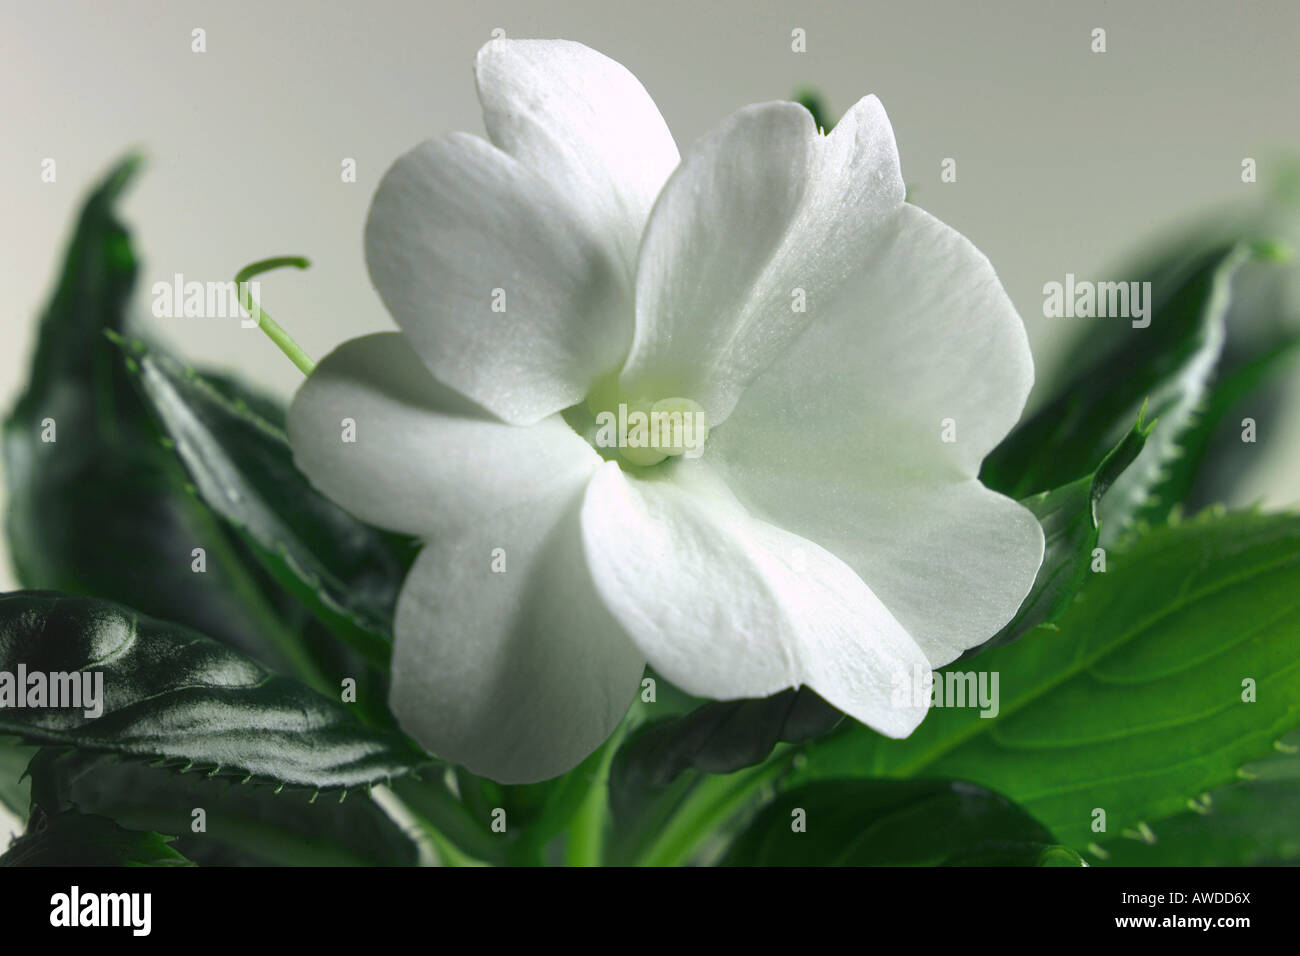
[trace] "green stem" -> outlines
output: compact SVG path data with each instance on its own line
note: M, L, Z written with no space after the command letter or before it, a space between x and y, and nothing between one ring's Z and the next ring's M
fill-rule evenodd
M722 776L704 775L682 803L655 840L642 852L638 864L644 866L676 866L686 864L716 832L749 804L758 793L787 771L793 758L793 752L780 750L765 765Z
M589 788L570 821L567 830L565 844L565 863L569 866L599 866L603 863L605 839L609 825L609 777L612 760L633 721L624 720L605 744Z
M439 780L417 780L409 775L393 781L386 789L397 799L436 848L440 860L447 865L476 865L499 862L504 850L502 843L476 821L464 805L457 801Z
M481 864L463 852L428 821L410 807L409 803L397 794L388 786L380 785L371 789L371 798L385 813L416 845L419 851L418 866L472 866Z
M301 269L309 268L310 262L307 258L294 256L281 256L258 261L250 264L238 272L235 279L241 303L244 308L271 340L305 375L310 376L315 368L315 363L280 325L253 299L248 283L253 277L275 269L289 266Z

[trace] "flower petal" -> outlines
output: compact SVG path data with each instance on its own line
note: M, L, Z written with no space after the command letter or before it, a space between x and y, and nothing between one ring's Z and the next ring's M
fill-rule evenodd
M427 544L409 574L397 605L390 705L404 730L434 754L502 783L528 783L556 776L574 767L610 736L637 694L645 660L606 611L593 589L580 542L578 515L585 479L577 477L545 497L506 508Z
M582 511L582 533L592 574L603 600L656 670L689 692L717 699L760 697L806 683L832 704L883 733L904 737L922 720L929 697L898 699L915 679L929 679L929 665L923 653L860 579L842 562L817 545L748 516L701 462L684 461L662 466L653 481L626 477L615 462L605 463L589 485Z
M1026 508L971 479L950 483L880 486L846 480L842 468L831 465L823 478L808 471L782 476L754 471L740 478L740 467L721 468L738 494L758 515L810 540L834 554L862 578L925 653L932 667L941 667L991 637L1013 617L1032 585L1043 557L1044 541L1040 523Z
M558 415L527 428L503 424L435 380L400 333L378 333L345 342L321 362L296 395L288 413L287 429L296 464L324 494L363 520L387 529L425 535L449 526L568 484L574 475L589 475L601 459ZM352 422L354 435L347 435L347 420Z
M765 519L819 543L849 564L871 587L938 667L991 636L1013 616L1034 580L1044 549L1040 525L1026 509L980 486L975 479L982 460L1018 419L1033 379L1032 362L1023 326L987 259L958 233L914 206L906 206L877 234L864 259L868 264L793 345L745 391L728 422L711 433L705 454L743 503Z
M635 76L617 62L575 41L499 38L481 47L476 60L476 77L488 136L499 148L557 184L561 184L576 213L592 235L613 237L631 276L645 223L657 195L680 159L676 145L657 107Z
M632 317L628 271L613 237L594 234L574 211L571 196L579 184L552 181L482 139L466 134L452 134L424 143L397 159L376 190L366 225L365 248L371 278L391 315L436 377L511 424L531 424L582 400L594 380L617 367L630 341Z
M868 96L855 105L827 137L818 132L807 110L795 103L768 103L741 109L691 149L669 181L651 215L641 249L636 284L636 326L632 347L620 379L624 390L632 399L688 396L704 405L714 425L727 418L741 389L785 348L834 296L841 281L863 264L863 248L876 228L903 203L904 191L892 129L877 98Z

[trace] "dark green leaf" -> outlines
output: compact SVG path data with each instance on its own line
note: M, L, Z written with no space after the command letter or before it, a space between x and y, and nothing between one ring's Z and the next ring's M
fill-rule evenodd
M1109 274L1111 278L1151 281L1156 289L1171 287L1185 271L1212 250L1239 242L1252 244L1258 254L1239 269L1233 280L1232 299L1226 319L1227 336L1212 387L1210 405L1179 442L1184 451L1165 466L1181 487L1160 487L1156 493L1162 510L1181 500L1190 512L1235 498L1243 480L1253 472L1259 446L1240 441L1240 418L1254 417L1265 434L1279 429L1291 410L1283 386L1261 374L1247 390L1247 399L1225 413L1219 396L1222 389L1244 381L1238 374L1253 364L1262 372L1271 355L1290 350L1297 336L1296 318L1300 313L1300 263L1291 252L1300 237L1300 166L1293 160L1271 165L1273 182L1242 202L1240 198L1169 230ZM1141 346L1140 336L1122 323L1085 321L1074 324L1073 341L1062 351L1064 371L1040 363L1038 374L1050 396L1059 390L1054 385L1112 349ZM1184 489L1188 474L1196 479L1191 492ZM1284 363L1276 362L1266 371L1276 374Z
M180 626L161 622L106 601L47 592L20 592L0 596L0 671L16 674L21 663L28 672L103 673L103 716L86 717L83 709L5 707L0 713L0 733L17 734L29 743L56 744L155 760L171 765L258 781L322 790L370 785L404 773L428 759L407 739L392 732L363 726L341 705L289 679L275 676L240 653Z
M1103 460L1092 474L1063 486L1020 500L1040 520L1045 538L1044 559L1031 590L1014 618L996 635L987 642L966 652L960 659L967 659L987 649L1012 642L1039 625L1055 621L1088 577L1099 535L1098 507L1107 490L1141 452L1151 427L1144 424L1140 413L1138 423Z
M616 817L627 819L639 813L646 801L670 786L685 770L716 774L729 773L764 761L779 742L798 743L830 732L844 717L807 687L762 699L707 703L683 716L653 721L634 732L616 755L612 766L610 783L611 803Z
M1160 519L1174 503L1154 500L1150 495L1163 478L1166 466L1179 455L1178 440L1192 425L1208 390L1225 339L1224 318L1229 304L1231 279L1250 253L1246 246L1208 253L1189 265L1152 282L1152 317L1148 328L1129 328L1122 342L1079 370L1060 395L1026 420L985 460L980 479L991 488L1018 498L1068 484L1089 473L1106 452L1120 442L1145 403L1155 426L1139 458L1118 478L1100 507L1102 544L1109 544L1137 518Z
M416 547L361 523L316 491L294 465L288 442L280 428L256 414L246 402L226 394L168 356L139 342L118 338L146 396L202 498L211 509L247 536L251 548L278 582L306 604L328 626L376 663L386 664L391 650L392 613L400 587Z
M0 806L23 822L27 820L30 804L30 785L25 776L28 764L36 752L36 748L23 745L17 739L0 736Z
M302 791L275 792L273 788L241 784L230 778L211 778L202 773L183 774L109 756L44 748L31 768L42 805L106 816L131 829L179 834L174 847L199 865L396 866L415 865L416 845L366 794L351 795L342 802L333 797L311 800ZM195 809L202 809L203 832L195 832Z
M15 840L7 853L0 857L0 866L77 866L188 866L194 864L169 846L171 838L155 833L124 829L108 818L68 811L47 818L43 816L34 830Z
M88 199L81 213L55 293L42 319L29 384L3 426L3 455L8 493L6 529L17 577L26 586L93 595L122 602L156 617L178 621L243 650L276 667L307 669L306 655L285 631L276 609L244 566L244 557L205 508L195 500L173 455L160 444L157 430L128 375L120 350L105 338L105 331L125 331L125 309L137 269L127 232L117 220L113 207L139 165L135 159L122 163ZM193 548L205 549L207 570L200 575L192 570Z
M1180 454L1166 465L1163 479L1153 489L1152 498L1165 503L1185 502L1194 507L1198 501L1203 505L1221 502L1240 478L1250 471L1258 454L1259 444L1242 442L1242 416L1252 417L1259 428L1278 431L1277 421L1288 411L1281 407L1270 414L1262 411L1270 403L1267 392L1286 372L1295 368L1295 361L1300 350L1300 333L1264 348L1259 355L1227 369L1221 368L1208 401L1194 423L1179 440ZM1234 471L1233 480L1215 480L1215 472ZM1163 518L1163 510L1147 516L1148 520Z
M859 726L806 747L806 762L793 778L942 776L973 781L1007 795L1048 826L1062 842L1079 849L1106 836L1093 830L1097 810L1105 811L1108 836L1178 813L1203 792L1234 780L1241 765L1272 752L1275 741L1300 723L1300 539L1300 517L1242 514L1203 518L1155 531L1109 557L1107 573L1095 575L1059 620L1059 633L1041 628L1013 646L994 649L979 658L981 672L999 675L999 714L985 719L973 708L937 707L906 740L889 740ZM1246 680L1253 681L1257 700L1244 702Z
M1029 815L1002 796L965 782L936 780L822 780L781 793L734 842L723 865L832 866L929 866L968 863L976 865L1021 865L1037 863L1045 856L1055 861L1060 855L1043 852L1054 843L1050 833Z

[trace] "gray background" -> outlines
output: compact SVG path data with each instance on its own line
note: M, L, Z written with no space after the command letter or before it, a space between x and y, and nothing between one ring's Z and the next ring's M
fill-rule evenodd
M481 128L471 72L473 54L492 32L582 40L627 65L649 89L683 148L731 110L813 84L837 114L866 92L879 94L893 122L913 200L965 232L991 257L1024 317L1039 364L1053 362L1072 323L1104 321L1042 318L1042 284L1071 272L1091 278L1154 234L1212 205L1255 199L1280 157L1300 151L1297 109L1300 2L906 2L507 2L12 2L5 0L0 35L0 177L5 193L0 229L0 404L7 407L22 384L33 341L33 319L47 296L75 207L87 186L129 146L144 149L150 165L123 208L145 261L138 296L147 315L149 285L176 272L201 281L226 279L251 260L283 252L309 255L313 270L264 277L263 303L317 359L343 339L392 326L367 280L361 249L362 222L377 178L397 155L435 132ZM302 377L261 334L220 319L151 319L157 333L204 363L232 367L285 396ZM1300 430L1261 443L1265 466L1243 494L1277 504L1300 502L1291 449L1300 449ZM1259 159L1261 184L1242 185L1239 164L1245 155ZM344 185L338 173L344 156L358 160L359 182ZM958 182L941 184L938 169L944 156L958 160ZM40 163L49 156L59 164L56 184L41 184ZM1107 29L1108 53L1090 52L1092 28ZM207 53L190 53L192 28L207 30ZM807 53L791 53L791 30L807 31ZM14 584L0 543L0 590Z

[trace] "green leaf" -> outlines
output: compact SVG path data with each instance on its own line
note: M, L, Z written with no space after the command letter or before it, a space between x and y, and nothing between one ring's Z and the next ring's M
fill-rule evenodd
M1273 181L1248 200L1237 200L1172 227L1110 274L1112 278L1152 281L1154 289L1167 288L1208 252L1235 243L1250 243L1257 253L1233 277L1232 300L1226 319L1227 336L1212 388L1211 406L1192 428L1206 432L1217 421L1208 452L1200 449L1207 437L1185 434L1179 443L1185 451L1166 465L1169 471L1193 471L1196 480L1192 493L1176 488L1158 488L1157 495L1165 505L1183 500L1189 512L1235 498L1244 478L1250 474L1259 455L1251 453L1258 447L1241 442L1240 418L1251 417L1273 429L1290 413L1284 388L1261 377L1249 391L1249 401L1228 418L1217 408L1220 393L1248 365L1263 362L1273 353L1292 350L1296 334L1300 265L1290 252L1300 238L1300 192L1296 188L1300 167L1293 158L1271 165ZM1063 369L1054 370L1041 363L1037 373L1049 396L1057 393L1056 383L1111 349L1140 345L1140 333L1119 322L1086 321L1073 323L1072 341L1061 352ZM1280 362L1269 373L1280 371Z
M257 577L245 569L245 557L187 488L188 482L171 452L161 446L157 431L128 374L120 350L105 338L105 331L125 332L125 308L138 269L127 232L115 217L114 206L137 170L137 159L120 164L88 198L76 227L55 293L41 321L30 381L3 426L3 456L8 494L6 530L17 577L25 586L73 592L119 601L153 616L186 624L255 656L274 667L309 672L312 661L285 627ZM205 549L207 569L202 575L192 570L193 548Z
M779 743L798 743L831 731L845 716L808 688L787 691L762 699L706 703L683 716L652 721L634 732L615 756L611 771L610 797L615 816L625 819L639 814L649 800L664 792L684 772L690 770L713 774L726 774L764 761Z
M1233 470L1236 480L1248 471L1255 458L1256 445L1242 442L1241 416L1248 415L1259 421L1276 420L1285 413L1281 410L1271 415L1260 412L1265 403L1261 396L1289 370L1294 368L1300 349L1300 334L1294 334L1271 345L1256 357L1237 363L1230 369L1220 368L1210 396L1195 422L1179 440L1179 454L1165 466L1163 478L1153 489L1152 496L1158 502L1195 504L1199 500L1206 505L1222 501L1235 482L1213 481L1215 471ZM1194 492L1206 485L1217 485L1213 492L1220 496L1213 501ZM1156 514L1146 514L1148 521L1164 518L1164 509L1157 509ZM1216 466L1207 473L1206 464L1211 461ZM1231 462L1235 467L1225 468Z
M0 713L0 733L16 734L29 743L56 744L155 760L170 765L257 781L319 790L357 787L383 782L428 761L407 737L362 725L340 704L289 679L272 675L246 656L183 627L154 620L119 605L94 599L47 592L19 592L0 596L0 670L15 675L22 664L28 672L103 673L103 716L86 717L83 709L5 707Z
M1120 442L1145 403L1156 425L1137 460L1115 483L1100 509L1102 545L1109 545L1136 519L1157 520L1166 516L1174 503L1150 497L1164 477L1167 465L1179 456L1178 439L1194 424L1199 407L1205 401L1225 337L1224 318L1229 305L1231 278L1250 255L1248 246L1238 245L1206 254L1181 271L1172 271L1153 283L1151 326L1127 330L1124 340L1079 371L1059 396L1022 423L985 460L980 478L987 486L1017 498L1065 485L1088 473L1105 453Z
M1052 835L1029 815L1002 796L965 782L940 780L865 780L829 780L810 783L779 794L736 839L722 863L733 866L849 866L1036 865L1042 862L1058 865L1070 852L1052 850Z
M201 773L183 774L133 761L120 761L112 756L44 747L31 767L41 805L48 809L76 808L84 812L108 817L131 829L178 834L175 849L201 865L406 866L416 864L416 846L366 794L350 796L342 802L335 798L311 800L302 792L241 784L230 778L211 778ZM203 810L203 832L194 832L196 808Z
M1098 507L1108 489L1139 455L1154 424L1146 426L1140 411L1137 423L1101 462L1093 473L1068 484L1024 499L1020 502L1040 520L1045 538L1044 558L1029 594L1012 620L992 639L964 653L959 660L965 660L988 649L1015 641L1037 626L1054 621L1063 611L1088 576L1099 537Z
M1015 645L991 650L979 658L981 672L999 675L999 714L984 719L972 708L935 708L907 740L888 740L861 726L810 745L793 782L828 777L886 777L941 776L968 780L1007 795L1043 823L1065 844L1081 849L1099 838L1092 828L1096 809L1105 810L1107 834L1117 834L1180 812L1204 791L1234 780L1241 765L1271 752L1276 740L1300 724L1300 597L1300 517L1251 514L1204 518L1152 532L1127 549L1110 554L1107 573L1095 575L1059 621L1059 633L1041 628ZM1257 701L1243 702L1245 680L1255 681Z
M1283 752L1243 768L1242 779L1189 801L1189 809L1159 821L1141 831L1101 842L1101 861L1107 865L1128 866L1243 866L1295 864L1300 861L1300 758L1295 751L1300 734L1291 734Z
M30 784L25 776L28 764L36 752L36 748L23 745L13 738L0 737L0 806L23 822L27 820L30 807Z
M124 829L108 818L67 811L41 820L34 830L15 840L7 853L0 857L0 866L189 866L194 864L169 846L171 838L160 834Z
M392 616L400 586L416 552L415 545L363 524L315 490L294 465L289 444L281 428L257 414L245 400L230 397L232 382L219 389L154 347L113 336L130 358L129 365L205 504L246 536L249 547L275 579L308 607L328 627L376 663L386 666L391 650Z

